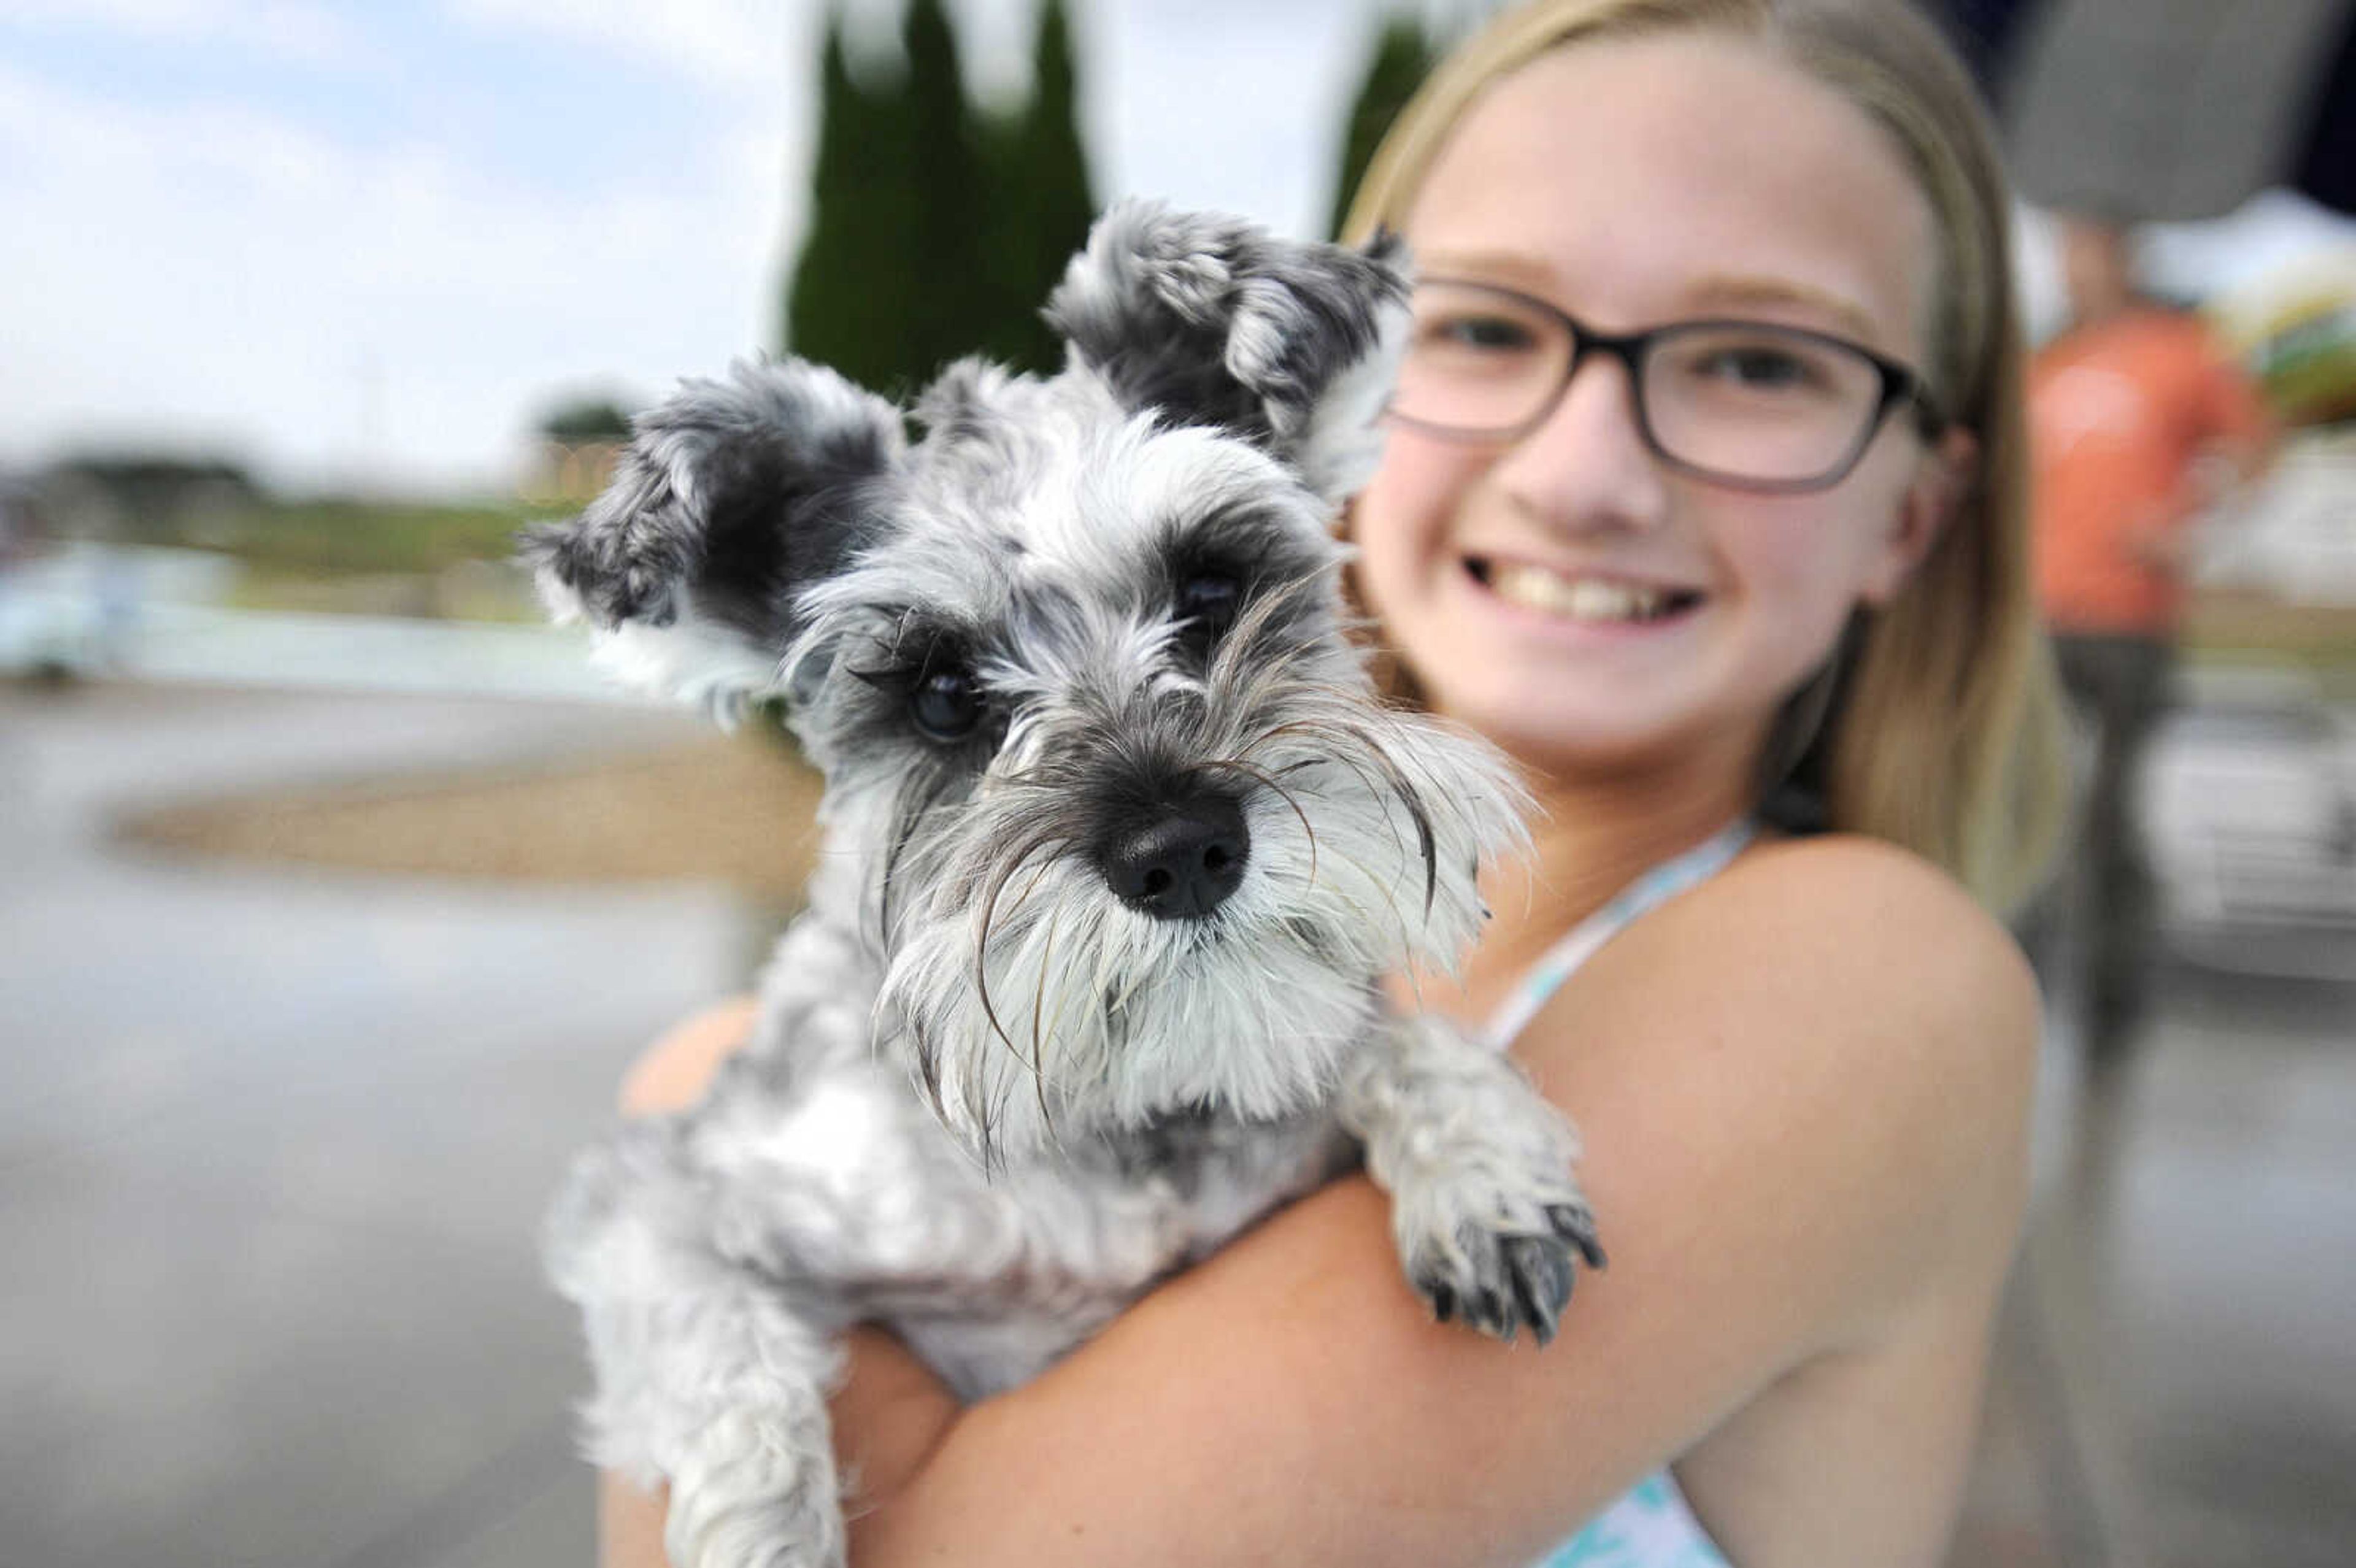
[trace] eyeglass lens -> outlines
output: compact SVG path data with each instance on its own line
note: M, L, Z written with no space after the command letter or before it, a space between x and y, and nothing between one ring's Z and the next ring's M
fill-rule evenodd
M1756 483L1803 484L1846 467L1883 412L1883 372L1862 352L1815 336L1764 324L1697 323L1657 329L1636 353L1637 396L1648 438L1663 455L1690 468ZM1515 437L1544 419L1567 385L1577 340L1567 320L1515 294L1475 286L1436 283L1419 285L1414 301L1414 326L1391 409L1397 415L1437 430L1498 439Z

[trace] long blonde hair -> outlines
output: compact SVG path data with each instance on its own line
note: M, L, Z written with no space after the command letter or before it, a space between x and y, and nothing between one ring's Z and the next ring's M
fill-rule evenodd
M1362 240L1381 225L1402 229L1437 155L1466 112L1491 85L1547 51L1598 38L1704 29L1756 41L1854 104L1892 137L1931 206L1941 241L1926 372L1942 407L1978 440L1976 481L1912 579L1886 608L1864 619L1842 661L1833 709L1795 698L1777 728L1821 722L1809 732L1771 739L1770 751L1804 752L1803 766L1820 784L1826 827L1897 842L1945 868L1992 909L2009 911L2037 887L2058 837L2066 800L2061 705L2030 585L2024 347L2010 272L2009 201L1992 137L1969 80L1936 32L1901 0L1537 0L1503 14L1451 54L1408 104L1378 150L1351 210L1346 232Z

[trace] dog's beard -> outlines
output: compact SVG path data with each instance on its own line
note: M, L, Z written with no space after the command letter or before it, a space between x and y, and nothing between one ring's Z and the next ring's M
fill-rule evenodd
M1205 776L1235 775L1251 841L1242 883L1211 916L1162 921L1126 907L1105 883L1066 785L1034 777L981 792L957 810L953 843L934 842L890 956L880 1008L911 1044L916 1070L947 1125L985 1159L1001 1158L1105 1127L1136 1127L1174 1112L1205 1106L1248 1119L1283 1118L1326 1098L1342 1056L1378 1012L1377 977L1409 967L1450 969L1479 931L1476 865L1519 836L1519 794L1494 754L1423 720L1391 714L1354 695L1306 684L1283 693L1281 721L1194 765Z

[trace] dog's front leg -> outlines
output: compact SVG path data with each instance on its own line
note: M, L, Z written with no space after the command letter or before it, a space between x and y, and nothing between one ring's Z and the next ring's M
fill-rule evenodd
M693 1359L680 1372L701 1380L712 1413L675 1435L664 1545L673 1568L840 1568L847 1562L843 1519L824 1392L838 1376L841 1355L832 1337L819 1338L749 1280L706 1295L697 1309L718 1318L692 1336Z
M669 1122L630 1125L577 1163L548 1227L551 1272L562 1293L582 1307L597 1390L584 1411L589 1456L645 1484L669 1482L666 1547L673 1568L841 1568L845 1534L824 1396L841 1367L836 1336L848 1317L838 1292L814 1278L783 1281L727 1245L725 1217L754 1199L728 1192L725 1177L689 1164Z
M1542 1343L1550 1339L1571 1289L1576 1264L1603 1264L1591 1212L1573 1174L1579 1141L1569 1121L1505 1058L1440 1019L1387 1019L1345 1071L1339 1108L1344 1123L1363 1143L1368 1172L1391 1195L1394 1234L1408 1278L1443 1319L1458 1316L1475 1328L1509 1341L1526 1325Z

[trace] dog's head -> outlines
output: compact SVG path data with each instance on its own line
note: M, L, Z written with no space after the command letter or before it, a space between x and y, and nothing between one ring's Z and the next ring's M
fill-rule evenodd
M1344 624L1333 516L1379 455L1378 414L1406 324L1405 284L1387 242L1367 252L1277 242L1235 221L1130 204L1104 218L1048 307L1071 348L1064 372L1041 381L968 360L948 369L916 405L923 440L905 446L898 411L818 368L788 361L691 387L644 420L614 486L586 515L537 544L551 596L598 622L611 647L665 686L722 701L781 690L809 755L827 773L831 848L851 852L864 923L884 954L884 1008L948 1125L985 1153L1207 1104L1256 1118L1298 1110L1327 1091L1338 1055L1373 1019L1376 976L1409 965L1450 965L1477 932L1476 864L1518 834L1516 785L1488 747L1379 701Z

